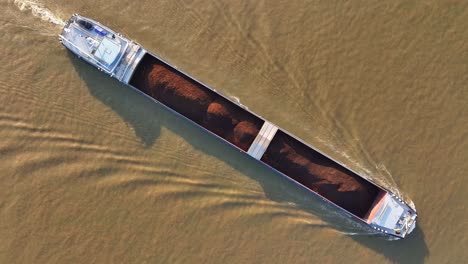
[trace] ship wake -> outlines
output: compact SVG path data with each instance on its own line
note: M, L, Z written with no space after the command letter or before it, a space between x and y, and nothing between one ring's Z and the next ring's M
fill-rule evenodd
M55 25L63 27L66 23L56 15L42 4L36 1L26 0L14 0L14 4L23 12L29 12L34 16L39 18L43 21L48 22Z

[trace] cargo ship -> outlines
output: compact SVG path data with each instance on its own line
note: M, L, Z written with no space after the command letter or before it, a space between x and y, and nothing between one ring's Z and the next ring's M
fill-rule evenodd
M203 130L262 164L335 207L345 215L368 226L371 234L378 234L395 239L405 238L415 228L417 215L416 210L390 190L362 176L345 165L246 108L223 94L190 76L130 39L91 19L74 13L66 23L59 37L59 41L69 50L77 56L111 77L115 78L127 86Z

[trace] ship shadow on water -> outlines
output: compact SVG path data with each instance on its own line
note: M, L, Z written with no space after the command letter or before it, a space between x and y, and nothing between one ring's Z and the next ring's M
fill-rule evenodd
M292 204L300 210L320 219L327 224L321 225L310 225L314 228L325 226L344 233L352 233L357 230L350 231L347 226L350 222L358 228L360 233L367 228L362 224L344 217L338 210L290 182L260 163L254 161L246 155L218 140L203 130L182 119L160 105L155 103L128 87L100 72L72 54L68 53L74 67L81 78L86 84L91 94L120 116L126 124L130 126L145 147L151 147L159 136L161 128L166 128L181 137L195 148L207 155L216 157L236 170L254 180L261 185L266 197L271 200L283 204ZM353 240L397 263L423 263L428 251L422 230L418 226L409 237L400 241L388 241L373 235L350 235Z
M383 255L390 260L395 263L424 263L427 256L429 252L424 238L424 234L421 228L417 225L411 234L406 238L401 240L395 241L387 241L383 239L376 239L371 237L361 236L353 236L352 238L359 243L371 249L379 254Z
M91 94L113 110L122 118L126 125L130 126L141 141L145 147L151 147L160 134L160 117L164 118L164 114L159 110L160 106L156 107L148 107L150 103L146 102L148 100L141 95L122 84L115 79L105 74L100 72L95 68L77 57L70 52L67 53L81 79L85 82Z

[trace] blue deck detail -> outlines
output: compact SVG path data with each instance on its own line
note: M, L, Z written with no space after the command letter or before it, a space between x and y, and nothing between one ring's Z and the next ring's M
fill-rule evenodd
M94 27L94 31L98 34L102 36L105 36L109 33L106 30L96 25Z

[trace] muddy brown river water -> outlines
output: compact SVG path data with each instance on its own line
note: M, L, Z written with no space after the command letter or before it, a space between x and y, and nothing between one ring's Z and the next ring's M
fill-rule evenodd
M298 1L100 1L0 0L0 263L465 263L467 258L468 138L468 4L463 1ZM247 157L71 55L57 40L60 24L74 13L79 13L101 22L129 37L181 69L363 174L387 186L415 204L419 215L417 228L406 240L388 241L370 235L364 227ZM220 102L210 108L213 113L227 111Z

